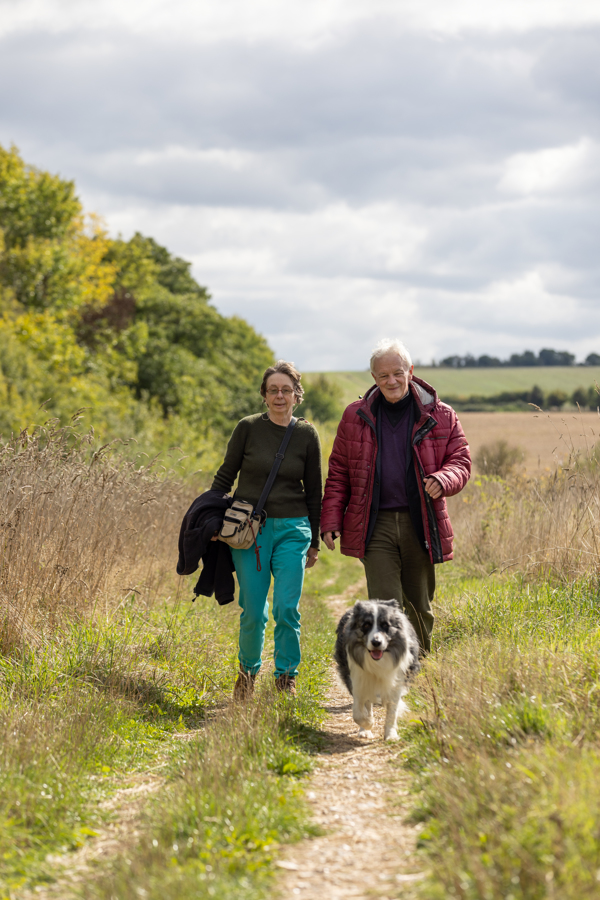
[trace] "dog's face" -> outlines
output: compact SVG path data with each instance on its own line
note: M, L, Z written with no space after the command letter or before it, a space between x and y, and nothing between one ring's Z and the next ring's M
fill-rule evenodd
M395 600L389 601L358 601L353 608L352 616L349 618L346 630L348 649L360 664L363 654L368 652L373 660L380 661L386 652L393 654L395 665L406 652L407 644L402 614Z

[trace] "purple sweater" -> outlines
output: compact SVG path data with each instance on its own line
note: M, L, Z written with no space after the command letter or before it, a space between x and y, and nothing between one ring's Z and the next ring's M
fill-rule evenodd
M380 412L381 416L381 483L379 509L408 509L409 505L407 490L407 468L409 460L409 437L411 396L410 392L406 397L394 404L390 404L382 397Z

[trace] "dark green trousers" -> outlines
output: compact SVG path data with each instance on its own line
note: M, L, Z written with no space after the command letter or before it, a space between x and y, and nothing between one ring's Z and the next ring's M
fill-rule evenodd
M382 510L378 514L376 524L363 561L365 569L369 599L396 600L403 605L405 612L416 631L422 650L430 652L434 617L431 607L435 589L435 567L419 543L408 512L394 512Z

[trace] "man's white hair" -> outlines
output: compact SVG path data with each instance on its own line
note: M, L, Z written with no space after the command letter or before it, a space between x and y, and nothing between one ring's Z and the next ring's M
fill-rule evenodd
M375 361L386 354L393 353L399 356L406 371L412 366L412 359L410 354L403 342L398 339L385 339L378 342L371 355L370 362L370 371L373 371Z

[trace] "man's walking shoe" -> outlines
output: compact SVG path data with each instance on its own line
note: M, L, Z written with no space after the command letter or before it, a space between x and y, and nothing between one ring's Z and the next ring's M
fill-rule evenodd
M256 675L252 673L246 672L240 669L233 693L233 700L240 702L249 700L253 697Z
M287 694L295 698L296 694L296 677L285 674L282 674L276 678L276 688L279 692Z

